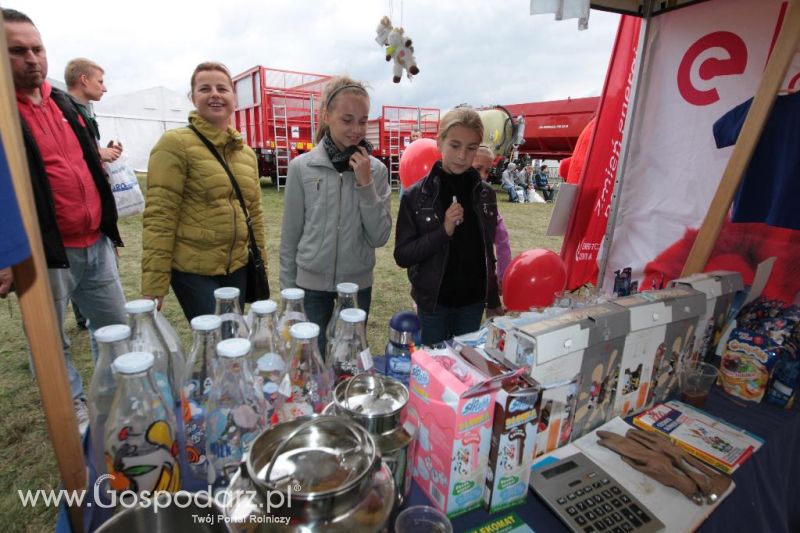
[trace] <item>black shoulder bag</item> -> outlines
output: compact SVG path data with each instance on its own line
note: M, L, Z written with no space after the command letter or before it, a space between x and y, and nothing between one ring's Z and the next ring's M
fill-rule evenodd
M214 156L226 172L237 196L246 221L249 239L248 251L249 255L247 266L247 282L245 299L247 303L269 299L270 293L265 264L255 238L251 219L245 205L241 191L235 178L228 166L213 144L192 125L187 126L196 134Z

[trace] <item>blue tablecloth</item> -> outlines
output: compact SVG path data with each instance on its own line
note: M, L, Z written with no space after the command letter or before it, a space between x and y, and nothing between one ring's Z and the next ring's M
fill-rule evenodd
M709 397L704 409L712 415L749 431L765 440L765 445L733 474L737 487L699 528L699 532L720 532L745 531L779 533L797 533L800 529L800 409L784 410L768 404L752 404L732 399L716 388ZM525 504L491 515L481 509L456 517L452 521L455 532L466 531L512 511L516 513L538 533L569 531L533 492L529 491ZM414 483L407 505L430 504L423 492Z
M784 410L768 404L751 404L731 399L716 388L709 397L705 409L710 414L749 431L764 439L766 444L732 475L737 486L700 528L699 532L719 532L746 531L780 533L797 533L800 529L800 407ZM455 532L465 531L514 511L538 533L568 531L555 515L530 491L525 504L491 515L481 509L456 517L452 520ZM419 488L414 484L406 505L431 504ZM95 527L111 514L106 511L99 513L87 508L86 523ZM71 533L66 508L62 505L56 529L57 533Z

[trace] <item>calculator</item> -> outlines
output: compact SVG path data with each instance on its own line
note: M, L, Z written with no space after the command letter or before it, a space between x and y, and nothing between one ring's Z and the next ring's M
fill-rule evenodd
M634 497L595 463L582 453L578 453L532 471L530 482L531 487L572 531L584 533L618 533L629 532L646 533L664 530L664 525L654 516Z

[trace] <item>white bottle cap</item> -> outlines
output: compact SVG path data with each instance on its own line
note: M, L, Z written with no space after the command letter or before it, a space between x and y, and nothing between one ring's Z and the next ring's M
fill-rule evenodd
M129 314L134 314L151 313L154 311L156 304L154 300L146 299L138 299L126 303L124 307L126 312Z
M268 372L281 371L286 367L282 357L278 354L274 353L266 353L257 360L257 368L259 372Z
M302 322L293 325L290 330L290 335L296 339L305 340L309 340L319 336L320 329L318 325L310 322Z
M366 313L364 310L356 308L349 308L341 311L340 314L341 319L348 323L352 323L365 322L366 318Z
M112 362L115 371L120 374L134 374L144 372L151 368L154 363L154 357L152 353L146 352L130 352L117 357L113 363Z
M221 327L221 318L216 315L201 315L191 319L191 328L195 331L212 331Z
M277 307L277 303L270 299L266 300L260 300L252 303L250 308L253 313L260 315L264 315L272 313L276 311Z
M250 352L251 344L249 340L242 338L232 338L221 341L217 346L216 350L219 357L234 358L246 356Z
M345 282L337 284L336 289L337 287L337 292L349 294L354 294L358 292L359 286L354 283Z
M131 333L130 329L127 325L119 324L115 324L100 328L94 332L94 334L96 341L106 343L118 342L129 338Z
M304 298L304 290L297 288L289 288L281 290L281 296L283 299L294 300L298 300Z
M214 290L214 298L224 300L238 299L240 295L240 290L235 287L222 287Z
M267 381L267 382L263 384L262 391L266 396L270 396L278 391L278 384L271 381Z

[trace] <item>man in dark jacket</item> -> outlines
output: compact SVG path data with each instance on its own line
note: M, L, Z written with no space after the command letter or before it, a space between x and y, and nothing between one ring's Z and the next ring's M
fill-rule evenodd
M123 246L117 226L117 213L112 193L104 172L95 140L68 95L46 83L47 57L39 32L29 17L15 10L2 9L3 19L33 192L56 312L63 341L65 357L76 414L83 431L88 423L88 412L81 379L72 362L69 350L70 343L64 332L63 324L67 303L73 297L88 319L93 330L108 325L126 322L125 302L115 258L114 246Z

